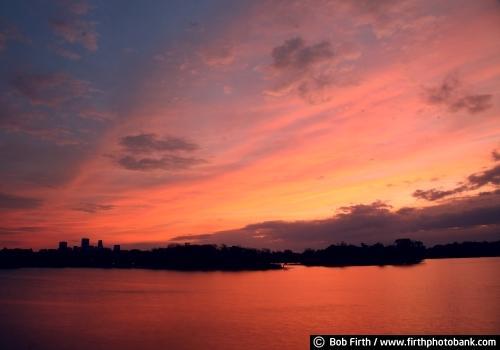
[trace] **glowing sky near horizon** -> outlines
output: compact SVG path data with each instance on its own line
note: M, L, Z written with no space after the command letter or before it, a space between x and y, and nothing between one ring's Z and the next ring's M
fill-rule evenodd
M465 1L372 1L368 0L296 1L0 1L0 180L0 247L48 247L63 239L75 245L82 236L139 247L162 244L178 236L204 235L270 221L314 221L332 217L343 207L382 202L391 206L391 212L404 207L420 208L446 205L498 187L498 170L489 181L466 183L469 176L494 168L500 143L500 3L495 0ZM445 191L457 188L461 189L433 198L414 194L419 190ZM255 231L255 240L267 234ZM290 246L307 247L307 242Z

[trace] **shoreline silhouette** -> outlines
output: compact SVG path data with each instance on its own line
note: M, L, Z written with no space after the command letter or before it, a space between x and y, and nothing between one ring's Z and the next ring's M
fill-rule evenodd
M329 267L380 265L415 265L426 259L480 257L491 257L500 256L500 241L490 242L471 242L453 243L426 248L422 242L404 238L398 239L391 245L376 244L370 245L354 245L343 243L332 245L324 249L307 249L300 253L289 250L275 251L220 245L173 244L166 247L149 250L122 250L119 245L114 245L112 249L105 247L100 239L97 246L91 246L89 238L83 238L80 246L68 247L67 242L59 242L58 249L42 249L38 251L17 248L0 250L0 268L45 267L57 268L76 267L105 268L135 268L204 271L223 270L232 271L282 269L288 264L299 264L307 266L331 266Z

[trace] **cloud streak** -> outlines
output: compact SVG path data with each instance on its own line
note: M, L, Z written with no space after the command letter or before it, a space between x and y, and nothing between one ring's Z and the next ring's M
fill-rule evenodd
M178 153L192 153L200 148L197 144L180 137L166 136L161 137L153 133L142 133L140 134L130 135L124 136L119 139L119 144L122 148L124 154L120 155L117 160L118 165L127 170L142 171L146 172L160 170L172 172L189 169L196 165L207 162L199 157L181 155Z
M294 92L310 103L319 103L329 100L328 88L335 84L342 79L338 79L343 75L337 68L337 64L342 61L348 61L357 59L359 54L352 45L340 45L334 48L330 41L325 40L312 44L308 44L302 37L294 37L284 41L282 44L273 48L271 53L272 61L271 67L272 77L275 82L275 87L267 92L272 95L284 95Z
M72 20L54 19L50 21L50 25L56 35L60 36L62 38L67 42L73 44L78 43L90 51L96 51L98 48L98 34L96 30L96 23L91 21L83 20Z
M89 83L85 81L76 79L67 74L62 72L48 73L26 72L21 72L16 74L10 79L9 83L11 87L15 92L24 97L33 105L43 105L51 107L56 107L67 101L88 95L91 91Z
M88 2L84 0L59 0L60 7L63 13L63 17L53 18L49 21L49 25L55 35L62 39L64 43L75 44L79 44L89 51L93 52L97 51L99 34L96 30L96 22L83 18L92 8ZM56 53L71 60L76 60L80 58L80 55L63 47L58 46L55 50Z
M5 210L14 209L12 210L19 209L35 209L41 206L43 202L40 198L28 197L21 196L5 193L0 193L0 209L7 209Z
M232 64L235 60L235 49L233 45L227 44L220 44L218 45L214 45L210 47L205 48L199 52L199 54L204 63L209 66L214 67L226 66Z
M137 153L147 153L169 151L183 151L190 152L199 149L199 146L182 138L167 136L161 138L152 133L144 133L142 134L125 136L120 139L120 145L128 152L136 154Z
M85 202L82 202L72 208L72 209L76 211L80 211L88 213L93 214L104 211L108 211L113 209L117 207L114 205L105 204L101 204Z
M15 227L0 227L0 235L6 235L27 234L31 234L35 233L40 232L46 229L46 227L40 226L17 226Z
M489 109L492 107L492 94L467 94L461 90L461 84L456 75L448 75L440 85L426 89L425 93L427 102L433 105L442 105L447 107L450 112L454 113L462 111L465 111L471 114L479 113Z
M309 70L313 65L330 59L334 56L333 49L328 41L324 41L311 45L307 45L303 39L298 37L287 40L281 45L274 48L272 52L273 62L273 67L278 70L291 70L299 73Z
M165 155L159 158L139 158L132 156L124 156L118 160L118 164L124 168L129 170L148 171L160 170L175 171L184 170L205 162L203 159L191 157L185 157L173 155Z
M436 201L452 195L462 193L468 191L476 190L487 185L500 186L500 163L484 171L475 173L468 176L465 183L460 185L453 189L447 190L434 189L424 190L418 189L413 194L414 198L423 199L429 201ZM493 156L496 161L495 151L493 151Z

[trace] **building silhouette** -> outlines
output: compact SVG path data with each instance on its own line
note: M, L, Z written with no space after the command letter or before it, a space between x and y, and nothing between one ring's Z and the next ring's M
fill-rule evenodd
M82 238L81 241L81 246L82 250L89 250L90 246L90 239L88 238Z

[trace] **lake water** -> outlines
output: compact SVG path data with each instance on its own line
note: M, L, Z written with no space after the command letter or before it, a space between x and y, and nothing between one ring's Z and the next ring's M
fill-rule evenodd
M424 334L477 333L500 333L500 258L468 259L428 260L417 266L405 267L360 267L332 268L296 266L284 271L234 272L183 272L140 270L69 269L34 269L0 270L0 349L7 349L226 349L308 349L310 333L414 333Z

